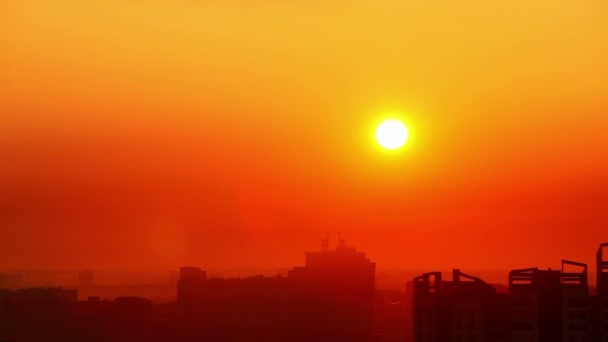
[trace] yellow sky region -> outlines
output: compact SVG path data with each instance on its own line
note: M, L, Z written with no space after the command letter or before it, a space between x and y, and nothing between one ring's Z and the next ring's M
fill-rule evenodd
M580 141L587 144L585 136L577 137L577 115L585 115L590 128L606 123L600 110L605 104L608 47L605 3L601 1L512 1L500 4L479 0L422 2L410 1L336 2L332 4L270 1L263 3L205 1L201 2L139 1L92 2L86 1L4 1L1 36L4 53L0 55L5 91L0 94L0 104L13 114L2 119L17 124L28 121L28 129L37 124L43 129L88 126L94 131L100 122L138 130L176 127L200 133L200 126L241 130L245 127L269 132L298 130L308 129L320 146L368 129L377 114L395 110L408 113L430 131L419 131L422 153L448 158L445 147L460 150L479 148L478 139L490 139L495 144L482 144L519 154L522 140L539 139L560 145L565 138L570 146ZM568 127L567 137L562 137L561 127ZM310 137L296 134L291 139Z
M531 96L554 98L602 95L607 53L606 6L603 1L535 1L519 0L501 4L479 0L422 2L412 1L336 2L332 5L270 1L254 5L239 1L174 2L157 0L153 2L133 1L98 2L25 0L4 2L2 29L4 71L15 88L10 98L23 101L35 94L41 101L60 106L73 103L88 107L91 100L102 106L110 98L123 102L145 102L151 100L195 106L236 106L239 110L244 105L288 106L281 104L296 99L296 103L323 100L339 107L344 102L371 107L407 101L429 103L449 112L449 103L489 96L496 98Z
M265 116L314 116L307 109L328 111L340 120L346 115L366 115L385 107L424 106L429 116L446 117L462 116L466 127L489 116L478 108L471 108L471 103L545 101L593 102L602 100L605 93L604 77L608 72L605 58L608 54L606 8L604 1L512 1L502 4L476 0L423 2L413 1L336 2L332 5L268 1L254 5L239 1L168 2L117 1L113 2L49 1L4 1L1 37L4 51L0 59L8 88L1 103L19 104L35 102L39 106L60 110L86 108L85 120L96 114L149 106L180 106L194 111L220 107L227 112L264 112ZM161 110L154 113L146 109L145 117L166 116ZM526 115L515 112L510 114L515 121Z

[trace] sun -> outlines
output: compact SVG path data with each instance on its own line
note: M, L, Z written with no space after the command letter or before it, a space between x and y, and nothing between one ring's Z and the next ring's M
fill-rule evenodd
M409 133L406 127L400 120L393 119L383 121L377 128L376 131L376 139L379 144L383 147L387 149L392 150L397 149L401 147L408 141Z

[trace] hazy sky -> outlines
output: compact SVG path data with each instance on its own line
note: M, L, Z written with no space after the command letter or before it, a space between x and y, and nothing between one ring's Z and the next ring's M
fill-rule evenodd
M598 244L608 240L608 3L604 0L416 1L410 0L328 1L162 0L148 1L2 0L0 8L0 268L36 267L69 268L173 268L186 263L203 267L268 268L301 264L305 250L317 249L324 232L341 233L383 267L419 268L502 268L557 265L562 257L591 263ZM393 154L382 151L372 140L374 125L391 113L400 113L412 135L407 147Z

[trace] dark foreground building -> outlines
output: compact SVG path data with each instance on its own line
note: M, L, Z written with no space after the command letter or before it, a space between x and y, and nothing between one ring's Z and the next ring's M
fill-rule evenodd
M584 264L563 260L561 270L541 270L534 268L511 271L509 275L509 290L511 301L512 334L514 341L569 341L576 342L591 341L589 321L589 308L590 300L587 279L587 266ZM580 267L580 272L568 272L565 268L569 266Z
M563 260L561 270L531 268L514 270L509 273L509 295L497 295L494 288L478 278L465 275L454 269L452 281L444 281L440 272L426 273L414 279L413 307L414 323L414 342L430 341L442 342L471 341L555 342L608 342L608 261L605 260L604 249L608 244L602 244L597 253L597 295L591 295L589 290L587 264Z
M479 278L467 275L458 270L454 270L451 282L443 280L440 272L427 273L415 278L413 283L414 289L413 309L414 313L414 341L421 342L475 341L509 341L508 330L508 299L506 295L497 293L493 287Z
M608 243L603 243L599 248L596 255L596 266L597 296L592 302L592 307L591 312L592 316L591 320L592 326L592 336L598 340L596 341L608 342L608 259L608 255L604 253L606 248L608 248Z

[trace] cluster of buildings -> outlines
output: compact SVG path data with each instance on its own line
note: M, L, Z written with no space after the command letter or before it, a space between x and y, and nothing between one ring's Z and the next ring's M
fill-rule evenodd
M88 341L92 342L111 341L135 341L151 335L151 302L141 297L121 297L111 300L92 297L84 301L78 301L78 293L76 289L51 288L30 288L16 290L0 289L0 341L26 342L31 341Z
M168 303L155 303L143 297L124 296L106 300L94 295L79 301L79 294L107 290L95 283L93 273L87 271L79 273L79 289L48 288L0 289L0 341L31 342L48 341L128 342L135 341L163 342L226 341L291 341L322 342L326 341L505 342L608 342L608 256L604 251L608 244L602 244L597 253L595 288L589 286L589 272L586 264L564 260L560 270L531 268L514 270L509 273L507 286L496 286L456 269L448 279L440 272L425 273L414 278L405 291L376 289L376 265L363 254L340 239L337 248L330 250L325 239L321 251L306 253L304 266L292 268L283 276L256 276L240 278L209 277L205 271L196 267L182 267L176 285L177 299ZM4 276L0 280L13 286L22 281L17 277Z
M604 250L608 244L602 244L597 252L596 273L596 290L591 292L588 282L588 270L586 264L563 260L561 270L543 270L536 268L514 270L509 273L508 293L497 293L496 288L478 278L463 273L459 270L453 270L452 280L445 280L440 272L432 272L416 277L413 282L413 338L415 342L465 342L499 342L503 341L526 342L608 342L608 262Z
M208 277L205 271L195 267L181 267L177 287L177 300L169 303L153 303L144 297L126 296L106 300L94 295L79 301L79 291L89 294L107 290L95 284L93 272L85 271L79 273L79 289L50 288L10 289L0 290L0 341L23 342L85 341L90 342L114 341L123 342L144 341L155 342L224 341L367 341L373 336L375 297L375 265L365 255L341 240L336 249L330 251L326 240L320 252L306 253L305 266L292 268L286 276L257 276L241 278L220 278Z
M334 251L325 247L319 252L306 253L305 266L291 269L286 276L265 277L261 276L242 278L208 278L206 272L198 268L186 267L181 269L177 290L177 303L183 332L194 341L199 340L223 341L227 340L244 341L252 338L262 341L367 341L372 334L375 288L375 264L364 255L342 241Z

